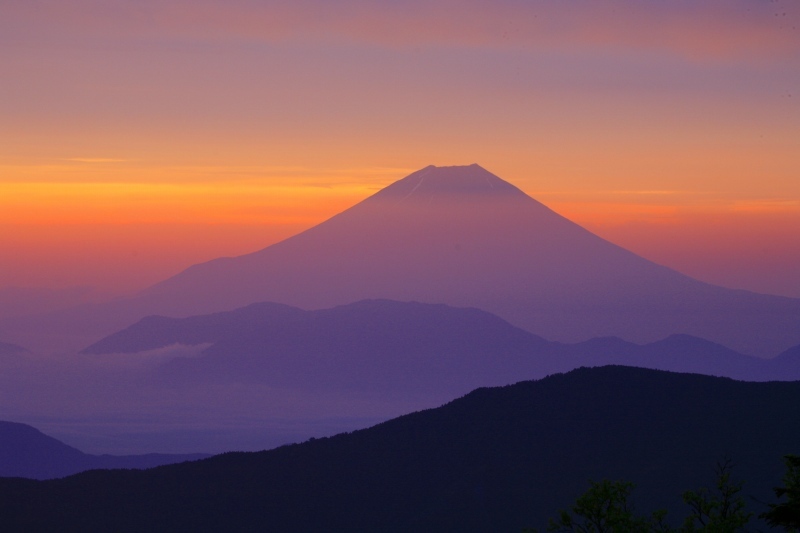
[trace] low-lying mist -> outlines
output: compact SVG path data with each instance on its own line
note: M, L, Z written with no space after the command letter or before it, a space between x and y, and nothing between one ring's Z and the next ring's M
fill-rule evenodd
M0 418L29 424L83 451L96 454L181 453L217 453L234 450L258 450L364 427L393 416L418 409L438 405L436 400L391 398L323 391L294 390L228 379L209 379L190 381L170 377L162 371L168 362L197 357L207 345L175 346L131 354L89 355L75 353L55 358L24 354L0 358Z

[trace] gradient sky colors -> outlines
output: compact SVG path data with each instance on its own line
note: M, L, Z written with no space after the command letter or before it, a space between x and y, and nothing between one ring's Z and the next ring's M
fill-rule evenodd
M631 250L709 282L800 297L800 6L791 1L411 1L362 1L76 0L71 2L4 0L0 12L0 287L94 285L109 291L131 291L164 278L195 262L254 251L328 217L426 164L480 164L561 213Z

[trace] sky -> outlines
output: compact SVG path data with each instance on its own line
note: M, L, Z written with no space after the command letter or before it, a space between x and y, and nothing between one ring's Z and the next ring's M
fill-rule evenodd
M136 291L203 260L252 252L322 221L415 170L428 165L479 164L592 231L645 257L705 281L800 298L800 4L779 0L440 1L100 0L0 0L0 288L92 286L111 294Z

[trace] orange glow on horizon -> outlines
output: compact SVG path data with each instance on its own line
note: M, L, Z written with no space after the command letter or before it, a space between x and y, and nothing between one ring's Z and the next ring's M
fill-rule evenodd
M222 224L311 224L336 209L344 209L365 195L363 187L354 186L325 189L319 187L281 186L270 184L247 184L243 185L108 183L73 184L51 183L21 184L0 184L0 220L0 224L37 225L82 224L153 224L157 223Z
M95 283L118 291L145 287L199 261L257 250L326 219L423 166L477 163L563 215L630 250L713 281L712 263L723 281L756 287L764 276L784 279L781 292L800 296L800 268L790 262L800 244L800 12L792 2L645 2L613 0L604 3L518 2L449 2L331 3L198 0L109 1L103 10L96 1L5 2L0 8L0 70L0 288L13 285L60 286ZM734 259L741 265L742 277L726 276Z
M174 274L195 263L255 251L304 230L357 203L381 188L373 181L358 183L357 176L306 174L300 186L295 176L280 180L188 183L173 179L171 183L35 182L0 182L0 249L5 257L0 272L0 286L51 286L94 285L113 292L138 290ZM700 279L715 280L710 268L698 268L697 253L717 257L705 265L724 266L724 258L736 257L751 270L759 266L741 253L748 246L762 250L762 263L772 257L774 264L793 265L800 257L800 204L787 200L747 200L665 190L597 192L589 202L586 192L576 193L573 201L567 192L531 193L553 210L605 238L667 266L673 266ZM766 282L761 285L764 292L781 292ZM730 285L746 283L730 274ZM764 235L772 236L766 249ZM379 180L393 181L385 176Z

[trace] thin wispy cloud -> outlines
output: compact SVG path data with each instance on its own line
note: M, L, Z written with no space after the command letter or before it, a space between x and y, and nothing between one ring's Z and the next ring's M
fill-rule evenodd
M65 161L85 163L119 163L127 162L131 161L126 159L104 158L79 158L69 158L65 159Z
M610 191L611 194L630 195L667 195L690 194L697 194L697 191L666 190L619 190L617 191Z

